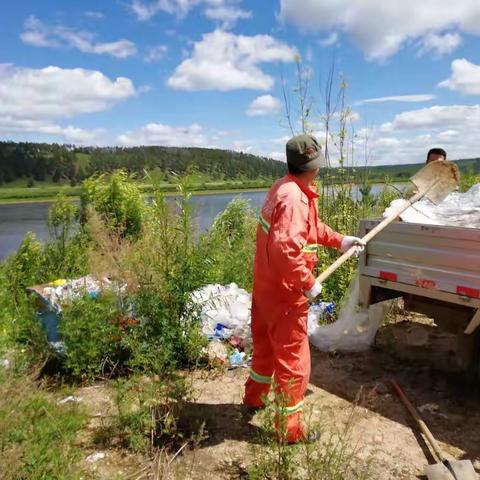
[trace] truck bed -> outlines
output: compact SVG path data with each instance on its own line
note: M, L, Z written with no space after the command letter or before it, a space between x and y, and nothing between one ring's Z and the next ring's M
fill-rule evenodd
M425 225L401 222L394 222L369 242L360 260L359 273L365 280L369 279L372 285L379 285L408 293L464 305L480 309L480 229L458 227ZM381 221L379 220L362 220L359 234L364 235Z

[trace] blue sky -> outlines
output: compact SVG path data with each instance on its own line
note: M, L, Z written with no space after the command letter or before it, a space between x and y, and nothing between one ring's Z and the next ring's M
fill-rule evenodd
M348 121L348 163L391 164L423 162L426 150L434 146L444 147L452 158L479 156L477 133L480 126L480 2L476 0L436 0L389 2L382 0L271 0L134 0L32 1L10 2L4 7L0 27L0 139L47 141L92 145L140 145L144 144L215 147L242 150L283 160L285 140L292 134L285 118L282 83L291 101L293 130L299 131L295 85L295 59L298 55L310 77L308 97L314 103L308 127L324 141L325 135L323 92L319 85L324 83L330 67L335 62L335 90L343 79L347 80L346 103L352 108ZM329 140L332 164L338 156L338 123L334 114Z

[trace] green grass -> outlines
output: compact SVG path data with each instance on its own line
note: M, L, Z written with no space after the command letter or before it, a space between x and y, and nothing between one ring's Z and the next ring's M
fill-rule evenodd
M62 193L69 197L79 196L81 191L81 187L76 187L57 185L48 185L37 186L29 188L25 187L1 187L0 190L0 202L25 201L32 201L53 199L60 193Z
M65 184L58 184L51 182L37 182L34 187L26 188L26 181L17 181L0 186L0 204L17 203L24 203L40 201L53 201L59 193L63 193L66 197L77 198L81 195L81 186L77 186L73 187ZM191 187L192 192L202 194L207 194L230 193L238 191L261 191L266 189L270 186L268 182L251 180L252 181L225 181L198 183L194 183ZM161 190L168 195L172 195L177 193L177 185L163 182L159 185ZM148 194L152 192L152 185L139 182L139 187L144 194Z
M53 479L76 480L89 478L78 465L85 454L78 446L77 434L85 424L86 417L76 404L58 405L55 397L39 385L29 376L17 376L2 370L0 374L0 461L1 479L6 480L42 480Z

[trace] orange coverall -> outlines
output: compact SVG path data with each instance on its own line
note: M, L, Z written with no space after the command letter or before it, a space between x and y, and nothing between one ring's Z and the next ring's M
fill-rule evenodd
M289 442L301 441L305 434L301 422L301 413L304 395L310 377L310 354L307 331L308 300L303 294L314 286L315 278L312 271L318 260L316 253L318 245L340 248L343 236L321 222L318 217L318 195L313 188L304 187L293 175L288 175L275 183L270 190L261 212L257 229L252 308L253 357L250 374L245 386L244 404L251 407L264 407L263 397L268 394L273 378L278 393L284 396L286 419L285 431L280 431L280 417L277 415L277 436Z

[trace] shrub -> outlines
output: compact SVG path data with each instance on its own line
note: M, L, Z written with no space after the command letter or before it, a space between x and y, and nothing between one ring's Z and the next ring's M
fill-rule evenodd
M137 452L151 453L154 448L160 445L173 444L182 437L182 433L178 429L178 416L183 403L190 397L190 392L184 377L172 373L151 379L134 376L128 379L119 379L114 382L115 391L114 396L115 415L111 416L111 421L98 430L96 434L96 442L108 445L117 442L122 446Z
M158 290L145 288L140 291L134 298L135 314L139 324L131 330L131 335L124 339L131 354L128 364L133 369L148 372L163 373L174 370L179 367L183 367L196 364L201 356L201 352L206 342L201 333L199 323L196 317L196 312L189 312L187 308L181 312L176 312L176 307L165 305L163 297Z
M5 263L4 270L5 273L6 287L13 296L15 300L19 300L20 296L24 295L25 288L43 280L44 276L43 269L44 260L42 246L37 240L34 233L29 232L24 239L16 253L9 257Z
M318 440L292 446L285 442L276 440L275 421L275 413L281 411L277 401L267 400L266 407L261 414L261 432L258 446L252 445L253 460L248 469L248 478L252 480L311 480L315 479L330 480L366 480L372 478L371 465L372 460L371 456L360 459L359 454L363 446L353 439L353 431L356 407L354 406L343 425L335 424L322 418L314 419L312 407L304 416L307 431L315 432ZM286 424L286 418L280 414L279 425Z
M47 359L51 353L45 335L35 314L35 305L31 298L27 297L26 287L39 283L45 278L44 265L44 258L41 244L36 239L34 233L28 233L24 239L17 252L9 257L0 267L0 351L11 350L18 347L18 363L41 362Z
M473 166L470 166L468 169L461 177L460 191L465 192L469 190L473 185L480 183L480 174L476 174Z
M83 182L81 197L81 217L83 224L87 221L89 208L95 209L102 217L109 228L115 231L122 236L137 236L141 233L143 215L145 210L145 202L142 196L140 189L130 176L125 171L119 170L108 176L104 174L99 176L89 178Z
M103 292L98 299L91 298L87 295L82 298L75 300L69 305L63 309L62 316L59 326L59 330L65 345L63 361L65 367L76 377L85 377L90 379L99 376L104 376L121 370L128 355L123 345L122 340L130 328L127 315L121 305L117 296L110 292Z
M255 234L258 222L256 216L246 200L234 199L229 204L226 209L215 218L212 228L201 240L199 248L210 261L210 274L209 283L215 283L228 284L233 282L248 290L252 288L253 263L255 251Z
M60 278L73 278L87 274L87 253L89 245L88 237L85 232L80 229L78 224L79 208L73 203L63 194L59 194L49 210L48 217L48 223L50 234L50 241L46 244L44 249L45 265L45 271L49 280Z

